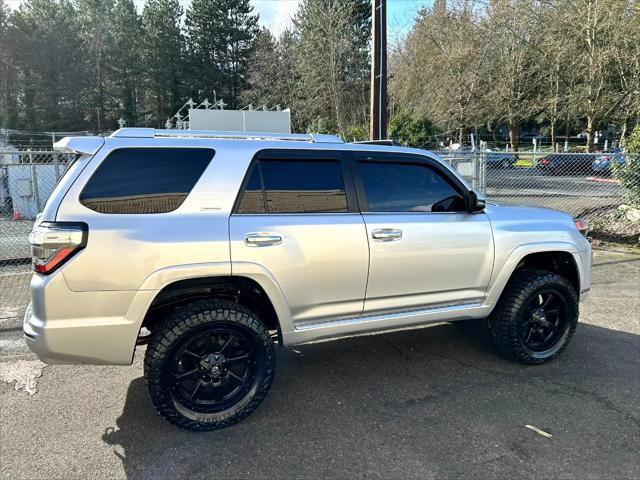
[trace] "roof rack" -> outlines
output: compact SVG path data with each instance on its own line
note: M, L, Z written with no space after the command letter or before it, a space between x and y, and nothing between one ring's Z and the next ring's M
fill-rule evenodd
M168 137L181 138L239 139L297 141L301 141L315 143L344 143L341 138L335 135L319 134L288 134L284 133L250 132L217 131L197 130L158 129L130 127L120 129L112 133L110 137L125 138L164 138Z

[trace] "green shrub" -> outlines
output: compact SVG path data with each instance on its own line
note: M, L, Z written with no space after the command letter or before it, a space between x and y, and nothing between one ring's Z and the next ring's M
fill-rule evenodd
M337 127L333 121L327 118L323 117L316 117L309 125L307 128L307 133L328 134L337 134Z
M343 140L347 142L362 141L369 139L369 135L368 131L364 128L359 126L348 126L343 136Z
M640 208L640 156L635 156L640 154L640 126L636 126L633 131L630 137L625 144L626 152L632 155L625 156L625 165L620 165L615 161L611 162L614 177L618 179L624 188L627 195L632 206L636 208Z
M433 143L434 137L439 132L430 120L424 117L415 117L407 112L400 112L391 118L388 131L388 137L406 146L419 147L424 148L430 141Z
M640 125L637 125L632 132L629 138L624 141L622 145L624 146L627 153L640 154Z

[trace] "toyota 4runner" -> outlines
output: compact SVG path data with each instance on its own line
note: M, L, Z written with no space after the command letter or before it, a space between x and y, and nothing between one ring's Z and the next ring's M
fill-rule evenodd
M348 144L333 136L137 129L125 128L107 137L68 137L56 144L56 149L77 155L54 189L30 236L35 272L30 285L32 305L24 319L25 343L43 360L50 363L131 364L136 346L147 342L144 367L150 398L160 414L175 425L195 430L211 430L229 426L250 414L266 396L275 374L274 341L284 346L351 335L426 325L437 322L475 319L484 324L500 352L524 364L541 364L556 358L569 343L578 323L578 302L590 288L591 251L583 223L560 211L530 207L501 206L488 203L458 173L436 156L420 150L370 143Z

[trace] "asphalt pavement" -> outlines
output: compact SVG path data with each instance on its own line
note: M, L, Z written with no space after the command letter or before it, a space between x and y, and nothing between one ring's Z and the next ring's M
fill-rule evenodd
M35 395L15 390L13 383L0 382L0 478L12 479L98 479L371 478L489 478L638 479L640 474L640 256L595 251L592 294L581 306L581 322L571 346L555 363L537 367L520 366L498 356L472 328L451 324L388 334L359 337L278 350L278 370L272 390L261 407L242 423L218 432L194 433L174 428L156 415L148 399L141 366L143 351L139 350L131 367L41 366L20 344L20 319L0 314L0 374L38 382Z
M486 179L486 195L489 200L499 203L513 203L543 206L569 212L575 216L580 216L591 210L609 206L617 206L624 202L624 189L613 179L606 177L596 177L588 173L572 175L544 174L536 169L519 167L510 169L488 168L485 175Z

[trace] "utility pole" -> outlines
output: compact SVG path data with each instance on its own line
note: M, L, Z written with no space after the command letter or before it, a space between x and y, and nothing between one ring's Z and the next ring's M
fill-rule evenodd
M370 120L370 139L374 140L387 139L387 33L386 16L387 0L372 0L372 44L371 67L371 97Z

